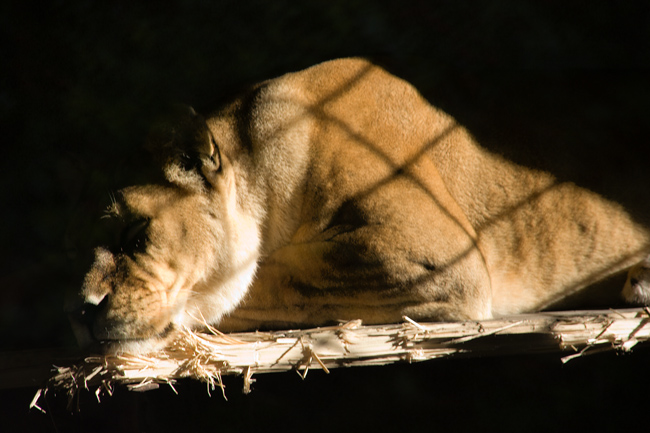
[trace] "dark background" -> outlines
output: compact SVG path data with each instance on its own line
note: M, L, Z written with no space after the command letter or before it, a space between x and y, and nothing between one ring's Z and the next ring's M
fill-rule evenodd
M647 222L650 212L649 112L650 14L646 2L404 1L256 1L110 2L52 0L47 2L7 1L0 6L0 96L2 208L0 274L0 351L75 347L63 310L65 295L78 289L96 237L95 223L108 203L111 191L145 180L151 169L141 145L152 120L168 103L186 102L204 111L248 84L334 58L353 55L368 56L413 84L432 102L452 114L487 147L521 163L552 171L562 180L574 181L625 204L637 218ZM69 415L61 402L53 398L52 417L25 410L36 388L2 390L2 422L24 431L129 431L170 430L184 423L184 431L230 430L237 422L252 430L299 430L404 429L543 431L595 426L645 426L648 351L639 350L630 356L596 356L562 367L556 357L520 357L432 362L418 365L336 371L330 376L315 374L302 383L292 375L261 376L253 395L241 396L238 379L229 379L229 402L207 397L202 384L183 383L179 397L167 389L143 394L122 392L98 406L88 395L79 414Z

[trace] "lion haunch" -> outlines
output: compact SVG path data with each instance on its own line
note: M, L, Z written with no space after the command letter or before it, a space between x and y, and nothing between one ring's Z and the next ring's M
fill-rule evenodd
M650 231L634 222L620 206L574 184L557 182L550 174L522 167L485 150L451 117L429 104L411 85L362 59L341 59L258 84L240 98L204 118L189 109L181 110L174 121L153 131L148 144L166 177L166 182L122 189L110 211L111 218L123 224L121 245L97 248L95 262L82 285L84 332L93 339L106 342L110 350L143 350L160 344L174 327L213 324L224 330L316 326L342 320L361 319L366 323L397 322L405 315L417 320L485 319L499 315L538 310L608 276L632 267L624 293L632 302L650 302L649 272Z

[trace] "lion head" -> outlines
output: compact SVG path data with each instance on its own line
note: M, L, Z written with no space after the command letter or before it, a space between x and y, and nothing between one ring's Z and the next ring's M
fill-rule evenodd
M81 291L82 303L73 314L73 325L81 341L100 341L107 351L136 351L150 349L165 340L175 328L217 321L240 301L255 271L259 236L250 218L242 214L238 201L234 169L227 155L221 151L205 121L191 109L187 109L171 124L155 129L147 144L161 162L166 180L159 184L129 187L118 192L103 221L116 232L116 242L95 249L95 260L85 278Z

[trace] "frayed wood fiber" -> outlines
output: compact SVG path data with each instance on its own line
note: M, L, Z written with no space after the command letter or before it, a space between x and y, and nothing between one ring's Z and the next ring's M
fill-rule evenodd
M254 374L294 370L305 379L310 369L315 368L325 371L339 367L382 365L399 362L416 362L449 356L460 357L552 352L560 353L560 362L565 363L580 357L605 350L629 351L637 344L650 339L650 309L635 309L595 311L551 312L513 316L492 320L449 323L418 323L405 316L401 324L364 326L357 320L335 326L301 330L223 334L208 326L206 333L183 329L177 332L172 342L161 351L144 355L125 354L88 357L76 365L57 367L46 388L39 390L30 407L41 410L38 403L49 389L66 390L71 403L80 391L85 389L94 392L98 399L103 395L111 395L115 385L124 385L134 391L150 390L165 384L171 387L177 379L190 378L205 382L209 393L219 388L226 397L222 381L222 375L238 375L243 377L243 392L250 392Z

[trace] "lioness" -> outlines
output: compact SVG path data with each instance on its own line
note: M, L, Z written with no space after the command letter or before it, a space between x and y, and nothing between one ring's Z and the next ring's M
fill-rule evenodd
M85 303L77 313L92 339L107 342L108 351L155 349L178 325L193 327L211 323L226 331L265 328L315 326L342 320L361 319L368 324L400 321L404 314L416 320L458 321L538 310L593 283L632 267L623 294L633 303L650 304L650 230L634 222L622 207L574 184L557 182L550 174L519 166L483 149L453 118L432 106L409 84L363 59L342 59L325 63L262 83L205 119L188 109L170 126L155 129L147 144L160 162L166 179L164 183L129 187L118 193L109 217L124 224L120 244L99 248L81 291Z

